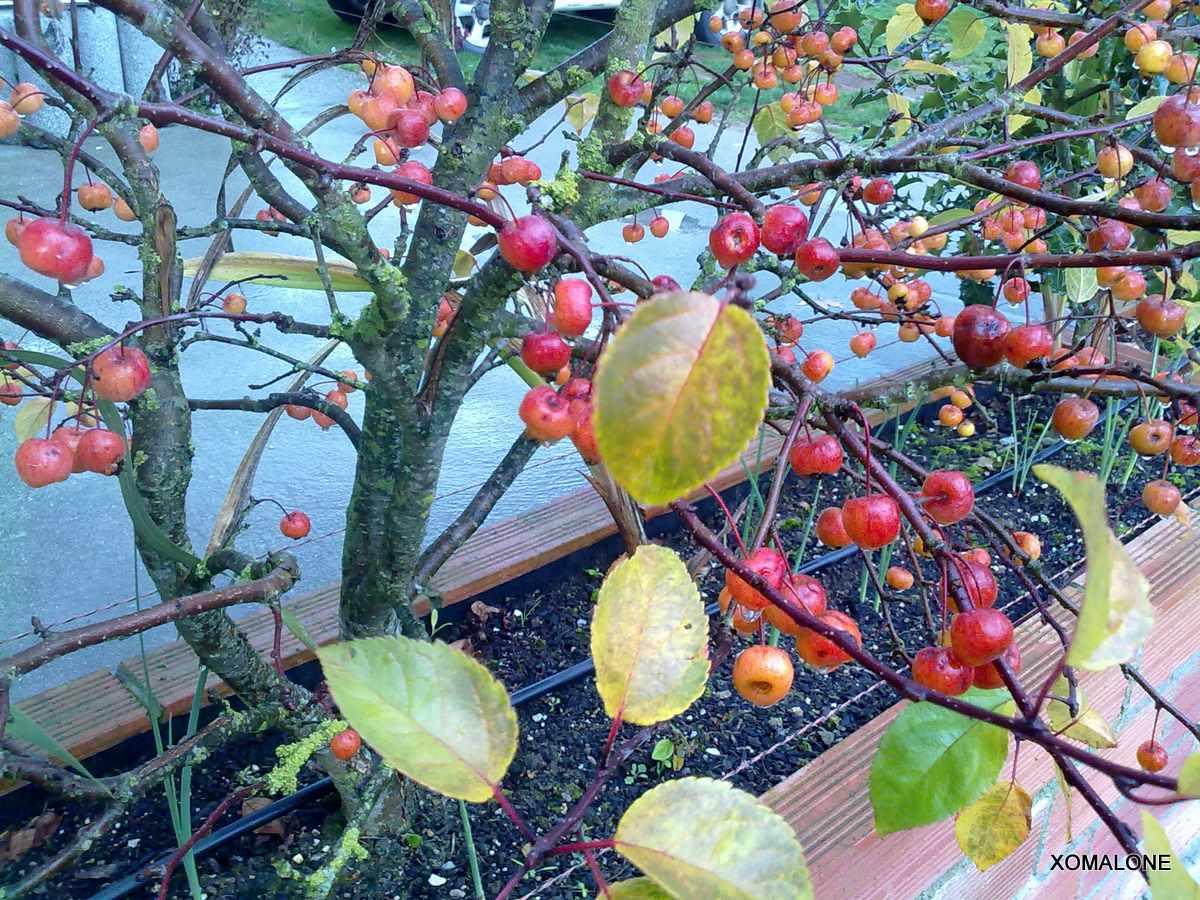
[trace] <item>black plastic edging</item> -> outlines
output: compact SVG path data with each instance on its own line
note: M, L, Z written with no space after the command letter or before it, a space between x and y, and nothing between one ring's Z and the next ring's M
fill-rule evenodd
M324 777L285 797L210 834L195 845L194 852L196 858L293 811L311 800L322 797L333 790L332 778ZM594 672L594 662L590 656L559 671L516 690L510 696L510 702L516 707L569 685ZM108 886L94 895L92 900L119 900L152 882L154 877L141 874L160 871L174 851L169 851L141 868L138 872ZM852 557L858 550L851 546L830 551L798 567L796 571L808 575ZM985 494L1014 476L1013 467L986 477L976 488L976 496ZM1045 448L1033 457L1031 465L1051 458L1071 445L1065 441L1059 441ZM706 608L706 614L712 616L719 610L718 603L712 602ZM1132 401L1126 401L1114 411L1119 415ZM1107 413L1098 421L1097 426L1107 417Z

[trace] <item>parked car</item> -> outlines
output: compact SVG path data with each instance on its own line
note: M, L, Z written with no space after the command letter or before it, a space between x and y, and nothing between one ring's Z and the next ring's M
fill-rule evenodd
M490 0L455 0L454 10L463 47L471 51L481 53L486 49L490 36ZM736 18L738 11L751 5L737 0L713 0L713 7L698 16L695 28L698 38L708 43L719 43L722 33L741 28ZM620 4L620 0L556 0L553 12L557 14L593 12L615 10ZM349 22L357 23L365 13L369 0L327 0L335 13ZM709 28L711 16L720 13L724 23L722 30L714 31Z

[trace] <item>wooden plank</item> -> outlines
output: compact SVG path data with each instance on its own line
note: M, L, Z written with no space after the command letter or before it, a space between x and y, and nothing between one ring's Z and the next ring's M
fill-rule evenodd
M792 824L806 850L818 897L872 898L917 896L928 892L943 896L1018 896L1029 892L1035 873L1049 870L1048 852L1060 852L1066 831L1065 804L1055 790L1053 765L1047 754L1028 750L1021 756L1018 780L1032 795L1044 792L1054 818L1043 837L1031 836L1015 855L982 874L963 862L949 821L881 838L874 833L868 786L870 764L883 733L904 705L896 704L762 796ZM1194 646L1194 635L1200 632L1200 607L1193 600L1200 591L1200 531L1164 519L1128 545L1132 558L1151 581L1156 623L1139 664L1144 675L1172 698L1193 697L1184 711L1196 712L1195 698L1200 697L1200 654ZM1125 736L1120 747L1102 753L1105 757L1133 765L1133 746L1149 734L1154 708L1144 697L1122 716L1126 684L1117 668L1101 673L1079 673L1090 704ZM1050 627L1031 617L1016 628L1025 666L1020 679L1029 688L1047 678L1062 650ZM1103 828L1089 828L1090 811L1077 795L1073 805L1074 831L1087 846L1073 852L1122 853ZM1180 749L1171 753L1177 764L1193 745L1189 732L1162 717L1159 738ZM1082 896L1096 886L1083 887L1077 872L1051 889L1037 885L1037 896ZM1136 817L1106 778L1093 779L1102 796L1136 825ZM1076 595L1081 589L1083 575L1072 585ZM1068 624L1072 617L1062 611L1060 620ZM1039 825L1039 806L1035 808L1035 832ZM888 871L887 880L877 878L880 871ZM1115 896L1115 892L1105 889L1100 895Z
M112 746L116 743L141 732L148 726L144 710L110 672L100 670L47 690L14 704L79 759Z

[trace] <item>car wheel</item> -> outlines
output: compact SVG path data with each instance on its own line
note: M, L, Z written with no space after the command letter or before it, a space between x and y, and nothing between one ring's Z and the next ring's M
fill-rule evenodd
M328 0L329 6L336 15L344 21L354 26L358 26L366 12L367 0Z

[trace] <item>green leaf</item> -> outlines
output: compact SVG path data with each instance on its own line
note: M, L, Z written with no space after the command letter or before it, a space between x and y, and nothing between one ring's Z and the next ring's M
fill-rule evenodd
M905 3L897 6L895 14L888 20L885 30L885 44L888 52L891 53L908 38L920 32L925 26L923 20L917 15L914 4Z
M672 896L663 890L649 878L640 877L609 885L608 900L671 900ZM605 896L601 893L597 895L596 900L601 900Z
M928 222L931 227L939 226L955 220L963 219L968 217L974 215L974 210L965 208L952 208L943 211L929 218Z
M1192 753L1184 762L1177 776L1179 794L1200 799L1200 753Z
M986 790L983 795L960 811L956 819L955 834L959 847L980 871L984 871L1008 857L1028 836L1030 830L1032 802L1027 792L1015 783L999 782Z
M1130 108L1125 115L1126 120L1135 118L1155 112L1159 106L1166 100L1169 95L1165 93L1153 96L1144 99Z
M749 794L725 782L704 778L686 778L662 783L639 797L622 816L615 837L615 848L674 897L727 900L808 900L814 895L803 853L792 829L783 818Z
M893 133L898 138L904 136L911 128L911 121L910 102L905 96L894 92L888 92L886 99L887 105L891 111L899 116L892 126Z
M1149 584L1108 526L1104 484L1091 473L1069 471L1053 465L1043 464L1032 469L1037 476L1060 491L1074 510L1084 534L1087 567L1084 597L1065 664L1093 671L1102 670L1131 660L1153 625L1153 609L1149 600Z
M304 290L324 290L314 258L255 251L228 252L216 263L209 275L209 280L220 281L251 279L266 276L274 286ZM343 260L326 257L326 266L334 291L370 291L370 284L359 275L355 266ZM184 276L194 277L202 262L202 258L193 258L184 261Z
M1078 304L1089 302L1095 295L1099 287L1095 268L1066 268L1064 277L1066 297L1073 303Z
M110 791L64 746L17 706L10 707L6 731L7 736L14 740L32 745L48 757L55 758L64 763L111 795Z
M707 651L708 628L703 601L682 560L670 549L651 544L640 545L633 556L617 564L602 584L592 620L591 649L595 663L597 687L609 716L640 725L654 724L680 714L703 693L709 670Z
M1005 23L1007 31L1007 85L1012 86L1029 74L1032 69L1033 55L1031 44L1033 37L1032 29L1028 25L1021 23Z
M343 716L388 764L410 778L446 796L476 802L488 800L513 759L518 742L518 721L505 689L478 661L444 643L423 641L402 637L373 637L321 647L317 652L330 688Z
M959 5L944 20L952 41L952 47L948 56L952 60L960 60L970 55L986 37L987 27L985 19L969 8Z
M117 476L124 504L139 541L160 555L189 569L197 567L201 561L185 549L177 545L168 534L152 517L145 501L137 486L132 456L132 442L124 432L124 422L116 406L110 401L97 399L97 406L107 428L125 437L126 456Z
M928 702L909 704L893 721L884 734L871 765L869 789L877 832L882 835L935 822L954 814L981 795L984 790L997 779L1007 754L1008 732L997 726L981 722ZM983 708L1001 712L1011 707L1011 699L1005 690L983 691L972 687L962 698Z
M668 738L661 738L655 744L651 753L651 758L656 761L662 762L666 762L672 759L674 755L674 743Z
M611 342L600 363L595 379L595 431L600 454L614 477L639 503L666 503L704 484L724 467L735 462L757 432L769 398L770 364L763 335L750 313L702 293L680 292L639 304Z
M21 404L13 418L13 428L18 444L37 436L46 430L50 417L53 405L49 398L37 396L30 398Z
M1161 824L1149 812L1143 811L1142 816L1144 853L1153 856L1170 856L1170 866L1152 868L1147 866L1146 874L1150 887L1152 900L1200 900L1200 886L1189 874L1178 855L1174 852L1167 835Z
M581 94L572 95L566 99L568 110L566 117L567 121L574 129L577 134L581 134L587 125L594 119L598 112L600 99L597 92L586 92Z
M292 609L286 606L280 605L280 615L283 623L292 635L296 637L304 646L314 653L318 650L317 644L311 635Z
M925 60L917 59L913 59L905 62L901 68L916 72L955 77L957 77L957 73L952 69L944 65Z
M1169 243L1175 245L1180 245L1192 243L1200 240L1200 231L1191 231L1172 229L1166 231L1167 237Z

